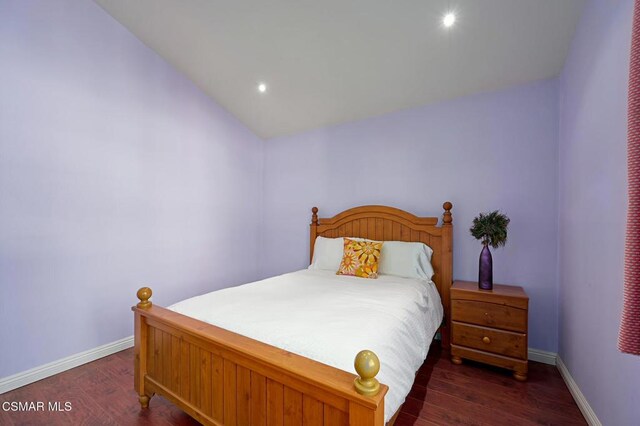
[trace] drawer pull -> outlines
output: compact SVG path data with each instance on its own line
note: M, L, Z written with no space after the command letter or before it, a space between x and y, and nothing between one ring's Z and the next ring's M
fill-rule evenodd
M483 337L482 341L486 344L492 343L491 342L491 341L489 337L485 336L486 337Z

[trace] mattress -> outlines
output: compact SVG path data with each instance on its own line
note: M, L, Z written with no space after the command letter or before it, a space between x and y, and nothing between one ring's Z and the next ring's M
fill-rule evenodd
M426 358L431 341L443 318L443 308L437 290L433 282L382 275L375 280L339 275L329 271L303 270L247 284L216 291L179 302L168 308L174 311L355 374L353 363L356 354L363 349L370 349L378 355L381 365L377 379L390 387L385 399L385 423L389 420L405 400L413 384L416 372Z

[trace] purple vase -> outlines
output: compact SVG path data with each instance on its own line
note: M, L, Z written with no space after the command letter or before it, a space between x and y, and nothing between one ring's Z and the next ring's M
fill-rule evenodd
M479 260L479 279L478 281L479 289L484 290L492 290L493 286L492 265L492 257L491 253L487 244L485 244L481 252Z

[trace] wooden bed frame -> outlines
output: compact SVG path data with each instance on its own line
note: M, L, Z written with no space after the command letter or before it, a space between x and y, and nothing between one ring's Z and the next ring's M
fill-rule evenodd
M200 422L207 425L319 425L384 426L384 397L388 388L374 379L380 367L377 357L370 351L362 351L354 358L358 376L152 304L150 300L152 290L145 286L136 293L140 301L133 309L135 320L135 386L142 408L147 408L151 397L157 393L170 400ZM313 208L310 238L311 259L316 237L357 237L373 239L423 242L433 249L432 265L435 271L434 281L440 294L445 311L445 320L440 330L444 347L449 347L449 291L452 284L452 203L445 202L442 226L437 226L438 218L420 218L401 210L384 206L366 206L349 209L329 219L317 218L318 208Z

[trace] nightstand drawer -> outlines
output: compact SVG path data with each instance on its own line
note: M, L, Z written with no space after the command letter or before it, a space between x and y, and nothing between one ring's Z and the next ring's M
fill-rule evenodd
M526 334L499 330L490 328L466 324L452 321L452 343L454 344L521 359L527 359L527 339Z
M527 326L527 310L512 307L493 303L465 300L452 300L451 306L452 314L452 320L508 330L522 332L526 332Z

